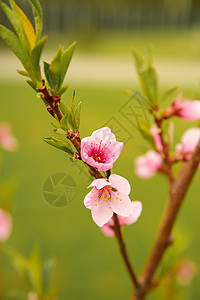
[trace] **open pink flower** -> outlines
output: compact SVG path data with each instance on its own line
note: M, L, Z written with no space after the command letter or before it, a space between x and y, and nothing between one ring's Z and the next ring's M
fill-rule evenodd
M154 142L158 151L161 152L163 151L163 147L159 133L159 127L158 129L157 125L154 125L150 130L150 132L154 140Z
M89 187L94 187L86 196L84 200L85 206L91 210L93 220L100 228L110 220L114 213L124 217L128 217L132 209L131 202L130 197L129 199L130 187L129 182L124 178L115 174L111 174L108 179L102 178L94 180Z
M0 242L2 242L6 241L9 237L11 233L12 227L12 219L9 213L4 211L5 210L0 209Z
M187 130L186 131L183 135L181 140L181 144L178 144L176 147L177 152L182 155L185 160L189 160L191 157L200 139L200 128L196 127L195 127Z
M191 100L186 101L182 101L182 98L180 97L173 102L172 106L174 111L174 115L176 115L183 119L187 121L191 121L198 120L200 119L200 102L199 100L189 101Z
M11 132L11 127L10 129L9 125L5 124L1 123L3 124L0 124L0 146L6 150L11 151L17 150L16 149L18 145L18 141L14 138Z
M94 131L90 137L83 138L81 142L81 157L83 161L87 163L87 164L96 168L101 171L106 171L112 168L113 167L113 163L116 161L120 154L123 147L123 143L119 142L116 141L116 137L115 136L111 131L111 129L107 127L104 127L95 131Z
M119 224L121 227L127 225L129 225L135 223L138 219L141 213L142 209L142 203L139 201L133 201L134 202L131 202L132 209L131 207L130 215L126 217L120 216L118 216ZM114 230L114 221L113 216L108 222L101 227L102 232L106 235L106 236L111 237L115 235Z
M136 168L136 173L139 177L144 178L149 178L151 177L161 168L162 164L162 159L160 155L160 154L155 151L151 150L149 150L146 154L137 158L135 162Z

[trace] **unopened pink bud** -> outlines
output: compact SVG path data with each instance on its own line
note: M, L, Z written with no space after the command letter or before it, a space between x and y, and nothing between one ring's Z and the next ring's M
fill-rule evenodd
M0 146L6 150L11 151L12 151L16 150L18 146L18 142L16 138L12 135L11 130L9 126L10 125L5 124L1 123L3 124L0 124Z
M140 177L145 179L148 178L152 177L161 167L162 165L162 159L160 155L160 154L155 151L151 150L149 150L146 154L137 158L135 162L136 170L136 174Z
M0 210L0 242L5 242L9 237L11 233L12 227L12 219L9 213L1 209Z
M200 102L199 100L189 101L191 100L186 101L182 101L182 100L180 97L174 101L172 105L172 106L174 110L174 115L178 116L183 119L187 121L191 121L198 120L200 119Z

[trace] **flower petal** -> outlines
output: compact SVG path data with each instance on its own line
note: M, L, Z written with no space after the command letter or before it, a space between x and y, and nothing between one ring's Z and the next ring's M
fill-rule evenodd
M130 193L131 189L129 182L124 177L114 174L113 174L109 176L109 182L110 182L112 187L116 189L120 192L127 195Z
M119 217L120 226L129 225L135 223L138 219L141 214L142 210L142 203L139 201L135 201L131 202L131 212L129 216L128 217L124 217L120 216Z
M97 189L101 189L106 186L111 184L104 178L101 179L100 177L99 179L95 179L88 187L88 188L91 187L96 187Z
M104 127L102 128L97 130L93 132L91 136L96 140L96 142L100 143L102 140L103 144L104 144L108 143L112 141L116 141L116 138L114 134L112 133L110 128L108 127Z
M98 210L97 208L94 212L92 209L92 217L95 223L100 227L101 227L108 222L113 215L113 211L111 207L108 203L109 202L102 201L101 204L98 205Z
M111 192L111 206L114 212L119 215L122 216L126 217L130 215L132 207L131 206L131 201L128 195L126 195L122 193Z

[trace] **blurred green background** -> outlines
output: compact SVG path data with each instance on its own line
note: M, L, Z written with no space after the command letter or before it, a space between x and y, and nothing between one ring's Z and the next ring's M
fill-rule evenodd
M68 46L73 40L77 39L77 49L71 64L67 78L70 88L63 98L66 103L70 103L73 88L77 90L77 97L83 104L81 123L81 137L88 136L95 130L105 125L113 117L128 130L132 137L126 144L120 157L114 167L114 172L127 178L132 186L131 199L143 201L143 212L137 223L123 230L130 254L137 273L140 272L151 248L167 197L167 183L164 177L160 175L145 181L137 178L134 172L134 159L145 152L149 146L134 126L129 123L120 112L120 108L128 101L128 97L123 93L124 89L139 88L131 55L131 47L134 46L144 53L151 44L154 48L155 64L159 73L161 91L179 84L185 98L197 99L200 94L200 48L199 1L93 1L80 1L41 1L44 11L45 26L44 30L49 36L43 59L50 60L60 41ZM52 133L51 119L41 102L20 76L16 75L16 70L20 65L4 44L0 41L0 82L1 100L0 121L8 122L12 125L14 133L20 143L20 147L16 153L8 153L2 150L1 177L5 180L12 178L18 182L18 187L12 200L12 210L14 222L13 234L7 244L28 256L33 245L40 245L42 257L54 256L57 260L57 269L52 283L59 288L59 299L84 299L107 300L129 299L132 289L130 281L118 251L116 241L105 237L91 218L90 211L83 206L83 200L88 191L89 180L77 167L73 167L66 154L44 143L41 138ZM199 182L200 176L198 173L193 182L179 216L175 232L178 246L168 252L180 258L188 258L194 260L198 267L200 263L199 222ZM63 172L71 175L76 182L77 192L75 200L65 208L53 208L44 201L41 192L43 183L48 176L58 172ZM5 256L3 256L4 287L10 289L27 288L10 264ZM177 287L176 299L199 299L200 291L199 270L190 286L183 288ZM174 145L178 142L185 129L195 124L175 120L175 130ZM160 288L148 298L151 299L162 299ZM25 10L30 11L26 1L17 1ZM1 23L6 24L5 18L0 14ZM184 249L180 252L177 248Z

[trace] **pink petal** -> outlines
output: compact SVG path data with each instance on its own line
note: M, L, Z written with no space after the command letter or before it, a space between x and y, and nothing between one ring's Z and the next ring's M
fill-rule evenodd
M158 171L162 164L162 159L160 155L160 154L155 151L151 150L149 150L146 154L137 158L135 162L136 168L136 173L139 177L144 178L149 178L151 177Z
M109 176L109 182L110 182L112 187L116 189L120 192L127 195L130 193L131 189L130 185L128 181L129 180L127 180L121 176L114 174L113 174Z
M101 189L106 186L107 186L111 184L105 179L98 178L100 179L96 179L90 184L91 185L87 187L89 188L90 187L96 187L97 189Z
M131 211L129 216L128 217L124 217L120 216L119 217L120 226L129 225L135 223L138 219L141 214L142 210L142 203L139 201L135 201L131 202Z
M9 213L5 212L4 210L0 209L0 242L2 242L6 241L9 237L11 233L12 227L12 219Z
M109 237L113 237L115 234L114 230L110 227L110 224L109 226L107 222L106 224L101 227L101 231L102 229L103 234Z
M92 217L95 223L100 227L101 227L108 222L113 215L113 211L111 207L108 203L109 202L102 201L101 204L98 205L98 210L97 208L94 212L92 209Z
M150 130L150 132L154 140L156 146L158 150L158 151L162 152L163 150L163 145L162 145L159 133L158 128L155 124Z
M97 130L92 133L91 137L95 139L96 141L96 142L100 143L102 140L103 144L108 143L112 141L116 141L116 138L114 134L112 133L110 128L108 127L104 127L102 128Z
M131 202L130 198L126 195L122 193L116 192L111 192L111 206L114 212L119 215L122 216L126 217L130 215L131 211Z
M113 160L113 162L117 160L121 153L122 147L123 149L123 144L122 142L112 141L107 144L109 145L106 145L106 149L111 156Z
M84 200L84 204L86 208L91 209L91 191L85 196Z

